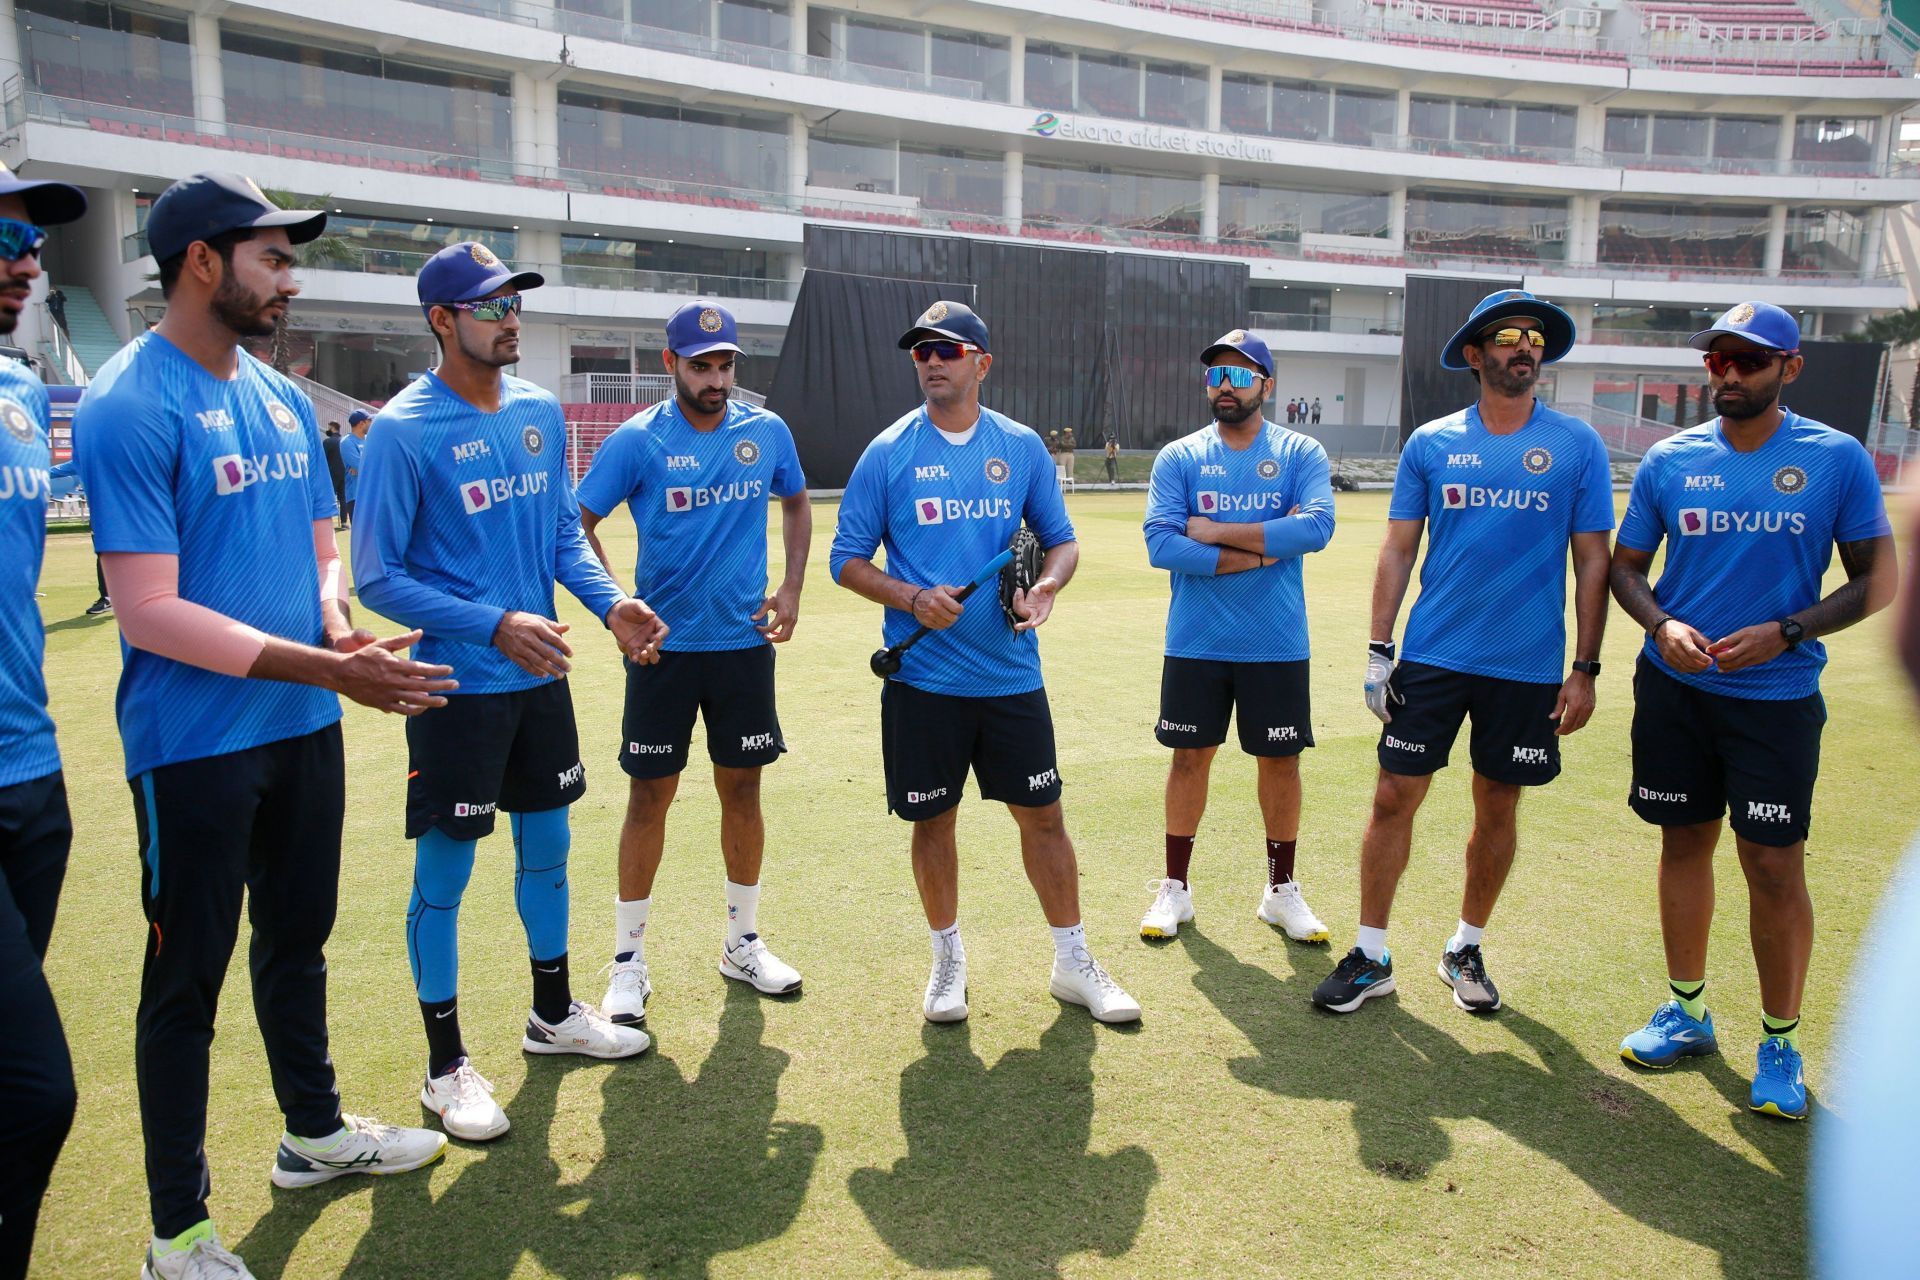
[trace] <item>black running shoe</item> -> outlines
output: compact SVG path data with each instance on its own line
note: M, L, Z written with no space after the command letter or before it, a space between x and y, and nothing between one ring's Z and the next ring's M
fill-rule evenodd
M1358 946L1347 953L1334 972L1315 989L1310 998L1314 1004L1335 1013L1349 1013L1357 1009L1367 999L1392 992L1395 988L1390 955L1385 955L1379 963L1371 960Z
M102 596L85 610L85 617L97 617L109 615L114 611L109 597Z
M1473 1013L1491 1013L1501 1008L1501 1000L1496 988L1487 975L1480 946L1470 943L1456 951L1446 951L1438 967L1439 976L1453 989L1453 1000L1460 1009Z

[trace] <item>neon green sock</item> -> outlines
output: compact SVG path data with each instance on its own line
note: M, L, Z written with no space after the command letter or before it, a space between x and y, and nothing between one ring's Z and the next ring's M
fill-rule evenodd
M1798 1047L1797 1038L1801 1020L1797 1016L1790 1019L1777 1018L1763 1012L1763 1029L1765 1037L1782 1039L1797 1051Z
M195 1243L203 1239L215 1237L216 1233L211 1219L205 1219L172 1239L163 1241L156 1235L153 1240L151 1248L156 1257L187 1250Z
M1687 1016L1697 1021L1704 1019L1706 1012L1706 1004L1704 998L1705 980L1686 981L1670 978L1669 983L1670 991Z

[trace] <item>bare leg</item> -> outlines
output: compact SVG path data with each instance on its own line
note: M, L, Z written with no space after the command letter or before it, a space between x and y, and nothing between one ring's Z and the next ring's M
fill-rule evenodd
M1705 980L1710 928L1715 908L1713 857L1722 826L1718 819L1700 824L1663 827L1659 883L1660 914L1669 978L1681 982L1696 982Z
M1210 767L1218 747L1200 748L1175 748L1165 788L1165 817L1167 835L1190 837L1195 835L1207 805Z
M929 927L936 931L951 928L957 920L958 878L956 829L957 808L913 824L911 842L913 871Z
M1476 772L1471 778L1476 822L1466 848L1466 873L1460 918L1472 926L1485 927L1512 866L1517 848L1517 808L1523 789L1519 785L1496 782Z
M759 882L764 848L765 831L760 802L761 768L736 768L714 765L714 776L721 812L720 837L728 881L740 885L754 885Z
M1292 841L1297 839L1302 805L1302 792L1298 756L1257 758L1258 797L1264 821L1266 838L1275 841Z
M1386 928L1397 885L1409 860L1413 820L1430 787L1431 776L1405 776L1380 771L1373 806L1363 838L1361 857L1361 896L1360 923L1365 927Z
M629 800L619 839L618 893L622 900L633 901L649 898L663 854L666 815L677 789L679 774L657 779L630 779Z
M1020 830L1023 860L1028 877L1035 890L1049 924L1054 927L1066 927L1081 923L1077 863L1072 843L1065 830L1061 805L1057 802L1043 807L1007 806Z
M1804 841L1780 848L1759 845L1735 837L1750 896L1750 930L1764 1012L1778 1019L1798 1018L1813 944L1813 910L1804 875Z

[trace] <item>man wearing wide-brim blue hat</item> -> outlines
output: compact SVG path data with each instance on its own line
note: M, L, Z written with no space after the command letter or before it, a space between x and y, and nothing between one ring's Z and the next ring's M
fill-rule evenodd
M1441 366L1451 370L1466 371L1471 368L1463 356L1463 345L1473 338L1484 338L1503 321L1523 317L1532 319L1547 338L1546 346L1539 354L1539 364L1553 363L1565 357L1575 340L1576 328L1572 317L1560 307L1523 290L1507 289L1488 294L1474 308L1465 322L1452 336L1441 351Z
M1546 785L1560 773L1559 739L1581 728L1592 715L1606 610L1613 485L1605 446L1589 424L1544 405L1535 394L1541 365L1563 358L1574 342L1574 322L1563 309L1521 290L1502 290L1484 297L1441 352L1445 368L1473 370L1480 387L1476 403L1416 429L1402 450L1376 575L1364 693L1368 708L1383 722L1375 798L1362 843L1360 911L1355 946L1311 995L1315 1005L1342 1014L1395 988L1385 933L1395 887L1409 860L1414 817L1469 719L1474 821L1457 928L1441 947L1438 970L1461 1010L1490 1015L1502 1006L1482 953L1482 937L1516 853L1518 801L1525 788ZM1428 545L1400 656L1392 634L1425 535ZM1569 550L1575 570L1576 658L1568 669L1564 618Z

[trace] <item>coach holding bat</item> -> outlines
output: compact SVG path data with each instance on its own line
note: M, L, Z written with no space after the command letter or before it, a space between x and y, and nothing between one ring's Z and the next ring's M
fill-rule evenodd
M830 555L830 570L839 584L887 607L883 635L892 647L923 625L932 632L902 655L900 669L882 686L882 746L890 811L913 823L912 865L932 937L933 965L923 1007L930 1022L955 1022L966 1018L966 958L958 927L957 805L970 767L985 798L1005 801L1020 830L1024 865L1050 925L1056 949L1050 989L1060 999L1085 1006L1102 1022L1138 1020L1141 1009L1092 957L1081 921L1076 857L1063 823L1053 729L1034 636L1077 566L1078 546L1045 445L1033 430L979 405L979 388L992 366L987 325L959 302L934 302L898 341L911 352L924 402L869 443L848 482ZM955 594L1019 534L1024 520L1045 552L1037 576L1010 595L1005 618L984 600L962 605ZM887 572L871 562L884 544Z

